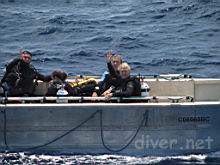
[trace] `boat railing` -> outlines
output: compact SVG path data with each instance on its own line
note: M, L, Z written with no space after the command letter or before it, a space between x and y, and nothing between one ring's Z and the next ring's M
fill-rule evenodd
M34 102L46 103L50 102L61 103L80 102L80 103L85 102L119 102L117 103L124 102L128 103L130 102L134 103L135 102L143 102L147 103L152 102L156 103L163 102L169 102L173 103L184 102L193 102L193 97L189 96L150 96L144 97L140 96L124 97L113 97L109 98L103 97L99 97L79 96L51 96L39 96L35 97L2 97L1 96L0 101L2 104L9 103L36 103Z

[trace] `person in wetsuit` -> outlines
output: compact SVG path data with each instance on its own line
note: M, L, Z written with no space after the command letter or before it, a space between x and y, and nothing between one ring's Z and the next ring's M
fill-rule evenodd
M51 76L52 80L53 81L50 81L47 91L46 96L55 96L60 94L56 93L61 89L65 90L67 92L62 94L63 95L69 95L71 87L66 81L67 77L67 74L63 71L59 70L55 70L52 74Z
M119 84L119 83L116 76L113 72L109 72L111 71L109 70L113 68L115 73L119 74L118 68L121 63L122 63L122 59L120 55L117 54L113 55L112 56L112 52L111 51L107 53L107 62L108 72L105 72L102 77L100 82L97 84L95 92L94 91L93 96L99 96L101 95L108 89L112 86L118 86Z
M118 71L119 69L119 74L117 73L111 65L109 65L109 70L112 75L116 77L116 80L119 85L113 86L112 86L103 93L102 96L104 96L108 98L113 97L123 97L136 96L140 96L140 85L136 78L135 77L131 77L130 74L131 70L130 66L126 63L123 63L119 66Z
M33 95L37 81L38 80L40 80L48 82L51 80L51 76L45 76L39 73L31 63L32 57L32 53L28 51L21 51L20 53L20 57L18 58L13 59L11 62L6 65L6 71L1 81L1 84L4 89L5 93L6 91L9 96L28 96Z
M84 84L80 84L80 83L81 82L75 83L79 85L72 86L74 85L70 82L66 81L67 79L67 73L61 70L55 70L52 74L52 81L50 81L47 91L46 96L91 96L96 82L91 80Z

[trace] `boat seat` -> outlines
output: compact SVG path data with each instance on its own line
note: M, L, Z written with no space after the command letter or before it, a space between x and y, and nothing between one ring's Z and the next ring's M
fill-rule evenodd
M198 101L219 101L220 99L220 80L218 79L207 80L205 79L197 79L199 80L195 81L195 100Z
M40 81L38 81L38 84L35 88L34 95L39 96L44 96L46 94L48 87L49 83Z
M175 80L159 80L153 79L151 80L145 81L149 86L151 90L149 91L149 95L152 96L189 96L194 97L194 81L188 80L181 80L183 81Z

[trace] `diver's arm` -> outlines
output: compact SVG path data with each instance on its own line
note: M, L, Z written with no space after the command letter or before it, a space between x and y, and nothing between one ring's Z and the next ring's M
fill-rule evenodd
M20 59L21 58L16 58L14 59L10 62L7 64L6 65L6 72L4 74L3 79L2 77L1 82L2 84L5 80L8 74L9 72L10 74L11 69L19 63Z
M7 64L6 65L6 72L10 72L10 71L14 66L18 64L21 59L20 58L16 58L14 59L10 62Z
M48 75L46 76L37 72L36 75L37 75L37 79L43 81L44 82L48 82L52 80L51 75Z
M117 72L113 67L111 62L107 62L107 64L110 75L114 76L112 77L120 78L120 76Z

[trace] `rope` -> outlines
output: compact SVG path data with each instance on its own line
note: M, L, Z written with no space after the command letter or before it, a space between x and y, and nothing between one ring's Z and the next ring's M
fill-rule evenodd
M144 116L134 135L129 141L126 145L119 149L112 149L105 144L104 138L103 127L103 123L102 112L101 110L100 117L100 121L101 133L101 137L102 143L106 150L111 151L109 152L113 152L115 153L120 152L127 148L133 141L136 137L144 123L147 113L147 110L146 110L143 116Z
M57 141L66 136L72 132L79 128L93 118L96 114L100 112L99 110L93 113L85 120L75 127L74 127L65 133L48 142L44 144L29 148L25 149L25 151L29 151L38 149L39 148L45 147ZM4 140L6 148L6 151L9 147L7 142L6 131L7 133L6 126L7 122L6 113L4 113ZM11 149L10 151L12 151Z
M45 147L57 141L66 136L72 132L76 130L86 123L96 115L96 113L99 113L99 110L97 111L92 114L85 120L75 127L74 127L65 133L50 141L42 145L37 146L26 149L24 150L28 151L33 150L40 148Z
M102 110L98 110L93 113L86 119L76 126L69 130L63 134L48 142L44 144L29 148L25 149L25 151L29 151L38 149L44 147L45 147L61 139L79 128L93 118L98 113L100 113L100 128L102 144L103 144L104 148L111 152L115 152L114 153L123 151L125 149L131 144L136 137L144 123L147 113L147 111L145 111L144 116L134 135L129 141L126 145L119 149L112 149L108 147L105 143L104 138L103 125L103 121ZM9 149L9 147L7 141L7 118L6 109L4 109L4 138L5 150Z

